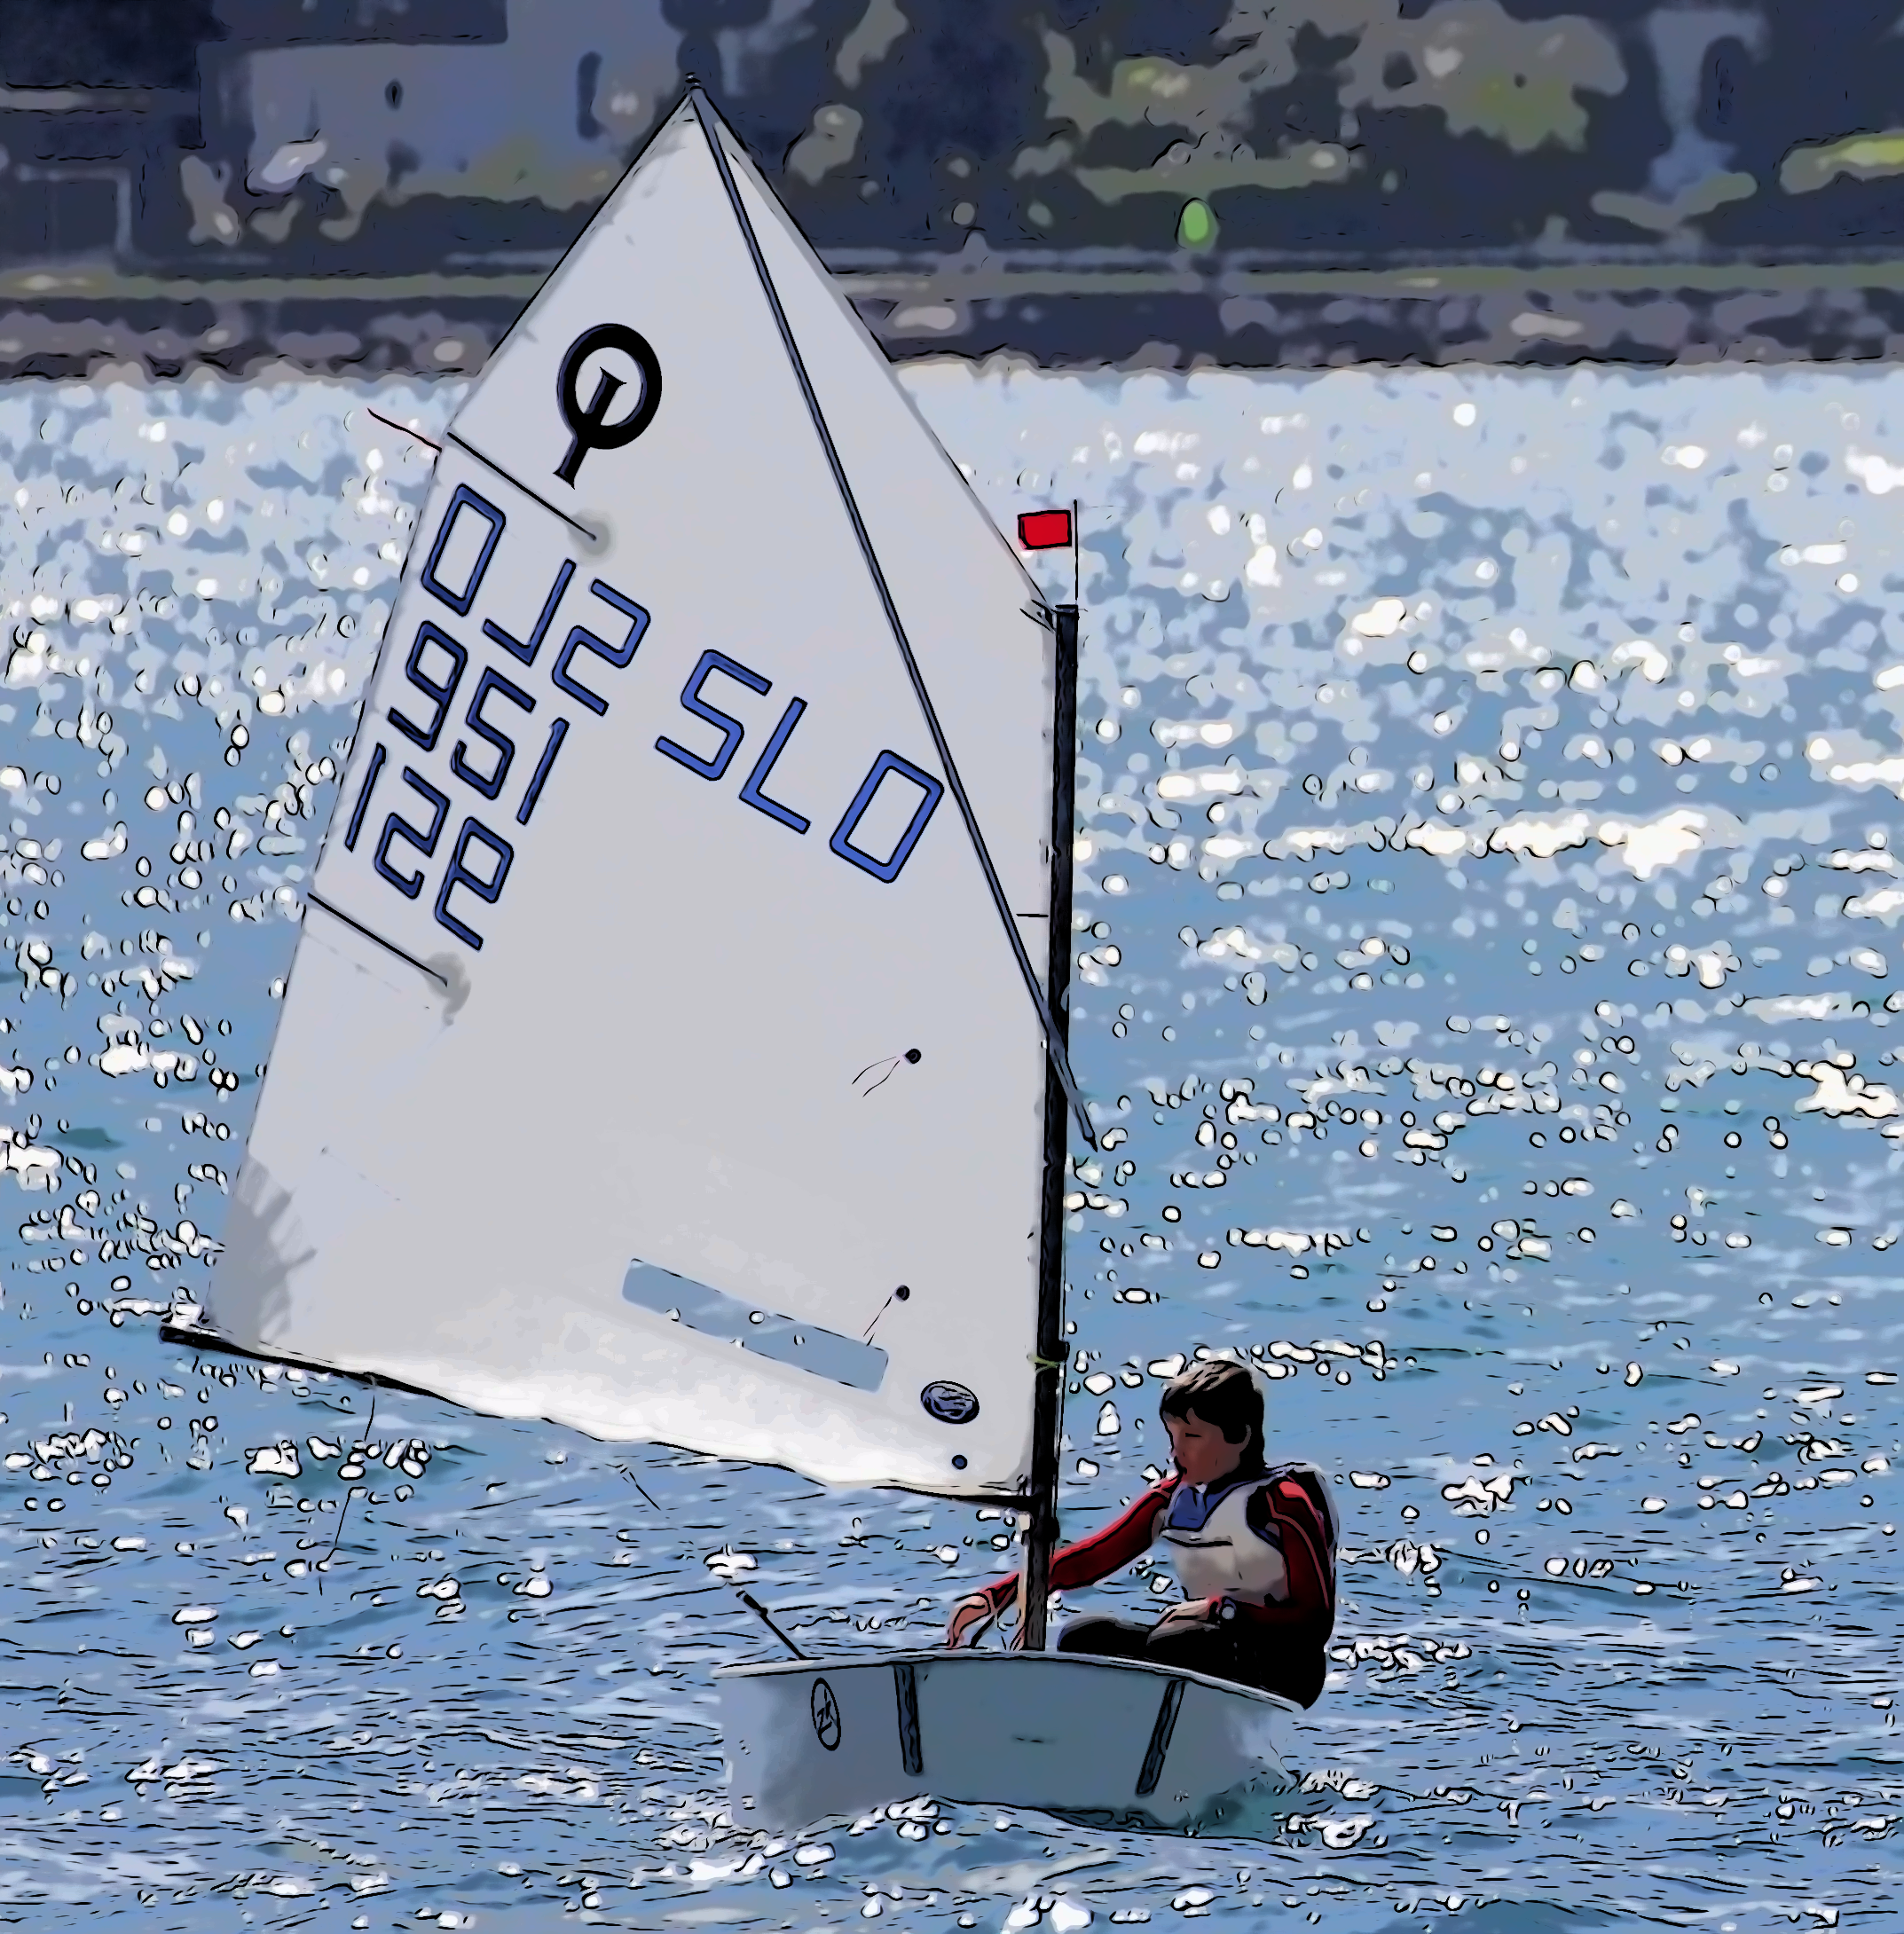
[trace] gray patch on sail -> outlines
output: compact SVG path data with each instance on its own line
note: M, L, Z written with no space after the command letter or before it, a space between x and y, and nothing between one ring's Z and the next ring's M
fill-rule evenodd
M445 990L440 1017L445 1025L453 1021L469 997L471 983L467 965L461 955L446 950L431 957L425 964L443 979Z
M259 1345L281 1328L290 1313L289 1278L295 1269L312 1259L316 1253L295 1211L291 1195L255 1156L246 1160L235 1188L223 1234L223 1247L204 1302L212 1328L240 1345Z
M324 1149L315 1157L294 1197L256 1157L247 1157L224 1228L224 1248L212 1279L208 1308L214 1326L235 1342L267 1345L289 1323L292 1276L317 1258L322 1241L334 1240L367 1214L389 1207L395 1198Z
M850 1388L877 1392L888 1369L888 1354L879 1348L775 1312L761 1309L727 1293L635 1259L630 1263L621 1292L627 1301L673 1319L702 1334L735 1343L747 1350Z
M319 1151L298 1187L296 1216L300 1225L320 1241L334 1241L367 1215L389 1207L398 1199L326 1148Z

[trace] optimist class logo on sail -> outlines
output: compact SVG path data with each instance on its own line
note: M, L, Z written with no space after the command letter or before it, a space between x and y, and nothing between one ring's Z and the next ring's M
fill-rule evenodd
M579 659L584 653L612 672L625 672L649 631L650 613L633 595L600 576L578 585L573 560L560 561L526 636L512 633L484 593L511 542L542 547L533 512L515 511L531 528L511 539L511 514L467 481L452 491L418 581L440 609L415 624L403 649L401 691L389 698L344 830L343 849L354 853L366 839L374 876L405 900L431 904L436 924L476 951L484 945L477 904L498 905L515 861L516 832L532 822L572 729L609 714L615 681ZM942 782L897 751L881 748L851 791L827 842L830 852L884 884L897 880L944 793ZM704 650L678 695L682 711L716 731L720 742L705 752L661 732L651 750L710 783L724 782L747 735L745 725L715 704L720 679L765 696L774 682L735 656ZM808 703L792 696L738 789L738 800L799 836L810 832L813 816L767 789ZM580 451L632 440L626 422L602 423L613 389L603 376L587 413L570 419ZM563 405L572 391L592 332L576 342L563 367ZM560 613L571 620L561 644L543 656ZM874 842L860 831L870 814L889 837ZM637 414L658 396L658 372ZM906 814L895 837L890 836L896 806Z
M573 438L570 449L554 473L563 482L574 485L584 457L593 449L614 450L627 446L649 426L659 406L663 382L658 360L646 339L631 328L613 323L596 326L578 337L566 353L557 381L557 405ZM598 367L592 401L585 410L580 401L579 386L585 365L595 355L612 349L629 358L641 383L634 407L623 418L610 420L610 407L626 380L606 364Z

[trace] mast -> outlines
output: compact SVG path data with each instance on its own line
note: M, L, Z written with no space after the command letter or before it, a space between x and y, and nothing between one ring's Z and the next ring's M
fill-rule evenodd
M1064 1201L1069 1110L1054 1060L1047 1066L1044 1118L1044 1157L1029 1495L1022 1607L1025 1649L1045 1648L1050 1563L1058 1536L1057 1495L1064 1380L1068 1358L1064 1333ZM1079 608L1074 603L1055 609L1055 693L1046 995L1058 1039L1068 1046L1068 990L1072 943L1072 879L1074 830L1076 675Z

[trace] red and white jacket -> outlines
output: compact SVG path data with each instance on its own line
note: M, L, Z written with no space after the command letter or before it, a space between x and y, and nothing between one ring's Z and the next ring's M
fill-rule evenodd
M1192 1487L1173 1474L1148 1488L1110 1525L1053 1554L1050 1585L1059 1591L1091 1584L1132 1561L1160 1537L1171 1548L1185 1595L1204 1600L1213 1618L1225 1602L1234 1607L1239 1623L1265 1638L1272 1632L1319 1646L1332 1632L1334 1620L1337 1526L1322 1474L1311 1464L1287 1463L1208 1487ZM995 1615L1011 1603L1021 1582L1014 1573L982 1588Z

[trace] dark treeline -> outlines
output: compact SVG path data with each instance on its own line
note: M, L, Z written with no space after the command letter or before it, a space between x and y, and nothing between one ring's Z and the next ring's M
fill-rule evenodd
M10 263L100 253L170 270L357 272L532 263L569 240L690 70L705 81L820 248L848 256L1119 251L1341 265L1447 261L1869 257L1892 250L1904 216L1904 42L1898 4L1655 5L1620 0L1573 8L1538 0L604 0L597 6L523 0L0 0L0 248Z

